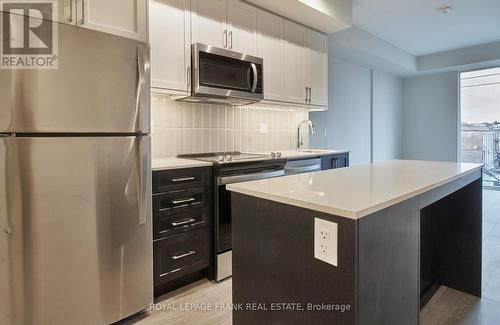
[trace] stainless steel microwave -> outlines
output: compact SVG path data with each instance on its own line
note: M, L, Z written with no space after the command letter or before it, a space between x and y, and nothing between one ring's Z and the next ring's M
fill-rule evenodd
M263 99L263 59L249 55L236 52L199 43L192 44L192 71L191 96L181 99L187 101L204 102L236 106L249 104L257 102Z

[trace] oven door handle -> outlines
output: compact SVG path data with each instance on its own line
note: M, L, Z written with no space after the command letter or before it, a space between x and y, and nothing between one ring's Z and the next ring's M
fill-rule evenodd
M251 63L251 67L253 72L253 83L251 91L253 93L255 93L257 87L258 81L258 75L257 68L255 63Z
M265 179L268 178L282 176L286 173L284 169L276 170L256 173L246 174L234 176L223 176L217 178L217 185L224 185L228 184L248 181Z

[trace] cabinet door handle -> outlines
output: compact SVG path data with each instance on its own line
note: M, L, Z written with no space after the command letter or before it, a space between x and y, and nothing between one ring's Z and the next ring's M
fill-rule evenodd
M182 178L175 178L171 180L171 181L175 183L176 182L181 182L195 180L195 177L184 177Z
M227 32L226 28L223 32L223 47L226 48L227 46Z
M305 91L306 95L305 99L305 103L308 103L308 88L309 87L305 86Z
M172 256L172 259L175 260L187 257L188 256L192 255L196 253L196 251L190 250L189 252L184 254L178 255L176 255Z
M230 31L229 34L229 48L232 49L233 42L232 39L232 31Z
M191 84L191 67L188 67L187 70L187 84L188 88L187 90L189 91ZM194 180L194 177L189 177L189 180Z
M309 105L311 103L312 95L312 89L313 88L309 87Z
M172 200L173 205L174 204L178 204L190 202L195 201L195 198L191 197L189 198L182 199L176 200Z
M74 0L70 0L70 12L68 20L71 24L73 20L73 1L76 1Z
M160 273L160 277L163 277L170 274L180 271L182 268L179 268L175 269L171 271L161 274Z
M85 23L85 0L81 0L82 4L82 13L81 24L84 25Z
M181 220L175 221L170 224L175 227L176 226L178 226L188 224L193 222L196 220L193 218L189 218L191 219Z

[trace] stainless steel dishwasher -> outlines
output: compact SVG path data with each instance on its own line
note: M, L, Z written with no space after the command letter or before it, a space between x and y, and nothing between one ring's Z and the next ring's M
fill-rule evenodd
M296 160L288 161L285 166L285 175L290 175L304 173L309 172L320 171L321 169L321 158L312 158L314 159L310 159Z

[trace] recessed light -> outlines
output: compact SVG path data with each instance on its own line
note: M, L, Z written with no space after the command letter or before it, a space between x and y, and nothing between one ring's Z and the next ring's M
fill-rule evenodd
M441 6L443 7L439 7L438 10L441 14L448 14L452 12L453 8L449 6Z

